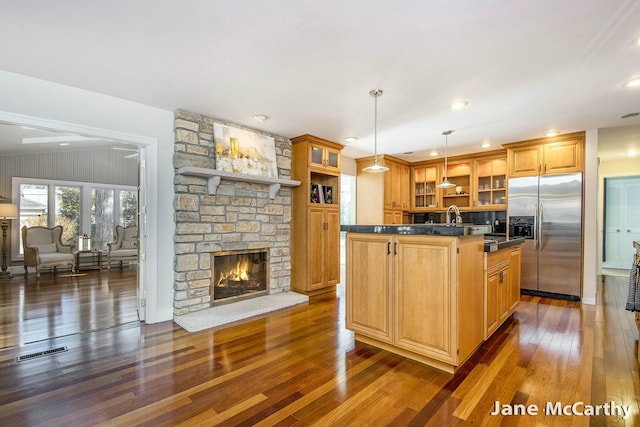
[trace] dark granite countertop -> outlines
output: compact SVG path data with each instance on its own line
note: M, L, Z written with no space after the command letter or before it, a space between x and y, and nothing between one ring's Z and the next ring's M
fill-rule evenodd
M406 224L404 225L341 225L341 231L353 233L392 234L407 235L428 235L455 236L484 235L488 226L483 225L465 224ZM518 245L523 244L526 239L520 238L507 239L505 236L485 235L484 252L492 252Z
M500 239L495 239L490 237L486 237L484 247L484 252L493 252L497 251L511 247L523 244L526 240L524 238Z
M341 231L357 233L391 234L414 235L431 235L454 236L462 236L476 234L484 234L484 226L477 226L469 224L453 224L449 225L443 224L407 224L405 225L341 225Z

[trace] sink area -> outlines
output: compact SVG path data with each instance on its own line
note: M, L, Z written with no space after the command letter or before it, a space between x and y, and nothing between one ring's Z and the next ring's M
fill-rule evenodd
M448 224L427 224L432 226L451 227L457 227L464 228L464 235L474 235L491 233L491 225L464 223L460 224L453 223Z

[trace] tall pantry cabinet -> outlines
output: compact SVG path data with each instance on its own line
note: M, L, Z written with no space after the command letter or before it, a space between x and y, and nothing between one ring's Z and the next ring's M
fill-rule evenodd
M299 180L302 184L293 190L292 210L291 241L292 289L310 296L333 292L340 280L340 189L341 153L343 145L306 134L292 139L292 179Z

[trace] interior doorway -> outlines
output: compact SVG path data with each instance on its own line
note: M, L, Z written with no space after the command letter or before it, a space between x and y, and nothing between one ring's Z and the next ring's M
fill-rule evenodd
M27 344L34 339L39 340L56 338L61 336L128 324L145 320L146 316L145 305L147 270L144 256L147 244L147 203L148 182L146 166L148 140L154 143L149 138L35 118L0 112L0 123L17 128L48 130L55 133L52 138L68 135L78 138L79 132L84 141L95 145L95 150L115 151L114 145L118 146L121 154L136 164L137 178L132 191L137 193L137 208L134 214L138 219L139 232L137 237L140 256L138 262L121 269L116 267L107 273L105 251L103 271L84 271L74 274L70 271L59 271L55 274L47 272L37 279L33 273L24 280L24 268L15 259L10 268L14 275L11 292L7 292L2 311L15 316L5 316L2 326L4 332L0 336L0 341L11 346ZM103 217L92 211L85 219L90 222L82 230L93 230ZM3 187L3 195L7 202L20 203L20 194ZM27 304L30 308L28 313L20 311L18 305L39 291L46 292ZM18 247L20 242L18 226L11 225L11 247ZM121 191L122 198L113 205L124 208L127 194ZM97 197L90 187L85 198L91 200ZM46 156L44 143L34 151ZM10 176L21 176L16 167L12 168ZM30 332L21 338L16 335L25 331L28 323ZM87 151L93 148L82 147L75 152ZM73 298L82 302L74 305L70 303ZM99 140L107 141L108 145L101 146ZM9 300L9 295L14 295L14 305ZM106 157L97 163L109 163ZM57 162L52 161L39 163L49 165ZM70 148L69 155L74 157L74 150ZM57 209L56 203L47 209ZM113 292L109 291L110 286L118 289ZM81 165L90 169L91 164ZM56 140L55 145L64 145ZM11 185L11 180L2 179ZM124 210L119 216L126 216ZM16 326L10 332L11 325Z
M628 270L634 258L635 250L633 246L633 241L640 241L640 223L637 219L640 211L640 176L629 176L625 177L612 177L604 179L604 210L603 221L604 225L602 254L603 268Z

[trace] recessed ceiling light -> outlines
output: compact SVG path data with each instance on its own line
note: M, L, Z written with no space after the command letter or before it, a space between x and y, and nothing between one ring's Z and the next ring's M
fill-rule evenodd
M632 157L637 155L637 152L634 150L629 150L626 154L627 156Z
M260 114L258 115L254 115L253 118L258 121L261 122L263 122L269 120L270 117L265 115Z
M626 87L631 88L635 88L640 87L640 76L629 81L625 84Z
M438 156L440 153L437 151L434 150L430 152L430 156Z
M451 104L450 107L453 110L460 110L468 106L469 103L466 101L456 101Z
M489 142L484 142L478 146L482 148L487 148L493 146L491 145L494 145Z
M354 136L344 137L345 142L350 143L352 143L358 140L358 138Z
M622 119L630 118L639 116L640 114L640 112L633 112L635 113L630 113L622 115L619 117Z
M553 130L552 131L548 131L545 135L547 137L554 137L560 134L558 133L560 132Z
M635 42L636 47L637 46L640 46L640 37L638 37Z
M58 145L63 146L68 146L71 144L68 142L63 142L65 143L61 143Z

